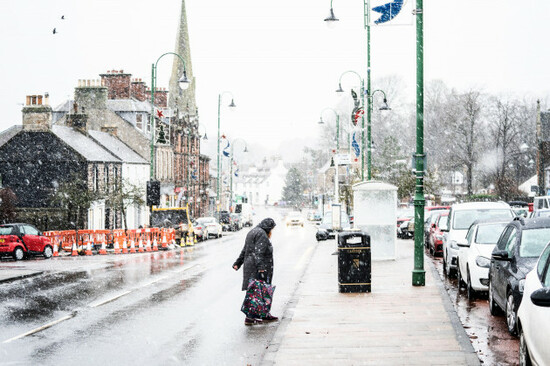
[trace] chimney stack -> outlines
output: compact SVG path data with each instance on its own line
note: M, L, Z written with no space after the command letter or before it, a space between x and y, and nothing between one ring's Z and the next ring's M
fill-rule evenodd
M52 108L48 105L49 101L49 96L46 92L45 104L42 104L43 100L43 95L26 95L26 103L22 110L22 118L23 128L27 130L43 131L47 131L51 129L52 119Z
M108 99L129 99L131 94L131 74L125 73L124 74L124 70L116 71L118 70L111 70L104 74L100 74L102 85L106 86L108 90Z

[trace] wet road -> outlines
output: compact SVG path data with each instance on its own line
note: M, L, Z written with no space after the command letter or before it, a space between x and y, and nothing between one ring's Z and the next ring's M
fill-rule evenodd
M135 365L235 365L258 364L277 327L277 323L248 327L244 327L244 315L239 311L245 293L240 291L242 271L236 272L230 267L240 252L248 228L216 240L210 240L193 247L163 252L119 256L64 258L49 260L39 259L21 262L2 262L0 265L22 266L45 271L41 276L0 284L0 360L3 365L96 365L100 364ZM275 265L274 283L277 287L272 312L275 316L282 314L302 276L316 244L314 227L307 225L303 228L285 228L277 211L264 212L274 217L279 224L273 234ZM46 325L52 326L29 335L24 335Z
M511 366L519 365L519 339L510 335L507 330L505 316L492 316L489 311L487 294L478 294L478 297L473 301L468 300L466 290L462 287L459 291L457 277L447 278L443 273L442 259L432 257L426 252L426 260L432 260L449 295L460 320L469 336L473 346L483 364L488 365Z

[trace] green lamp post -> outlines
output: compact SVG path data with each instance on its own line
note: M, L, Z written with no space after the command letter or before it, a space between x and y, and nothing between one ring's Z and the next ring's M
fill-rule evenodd
M186 69L186 65L185 61L182 56L176 53L172 52L168 52L163 54L162 54L152 66L151 87L151 103L150 126L151 131L150 152L150 177L151 181L154 180L155 172L154 170L155 166L154 155L155 133L155 124L154 109L155 95L157 72L157 65L161 58L167 55L172 55L176 56L180 59L183 64L183 74L179 81L179 85L182 90L187 90L190 84L190 80L187 78Z

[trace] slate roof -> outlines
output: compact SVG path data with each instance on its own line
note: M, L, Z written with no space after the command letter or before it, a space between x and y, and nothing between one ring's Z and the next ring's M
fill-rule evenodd
M64 126L56 126L52 126L52 131L55 135L89 161L94 162L121 162L121 160L113 155L106 149L94 141L94 140L80 132L72 128Z
M136 164L149 164L147 161L119 139L106 132L97 131L89 130L88 132L94 141L101 145L108 150L112 154L121 160L125 163Z
M18 133L23 129L22 125L15 125L0 133L0 147L7 143L10 140Z
M107 100L107 108L115 112L144 112L151 113L151 107L150 103L145 101L143 102L130 98L132 99L111 99Z

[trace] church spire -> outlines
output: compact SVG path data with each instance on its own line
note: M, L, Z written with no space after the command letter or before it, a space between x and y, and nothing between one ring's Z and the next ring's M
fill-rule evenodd
M190 87L186 90L181 90L179 86L178 81L183 74L183 66L179 57L174 57L173 62L173 67L170 82L169 106L172 108L177 108L179 112L184 114L184 116L196 116L195 81L192 70L191 55L186 13L185 0L181 0L181 9L179 26L175 46L175 52L182 56L185 61L187 76L190 81Z

